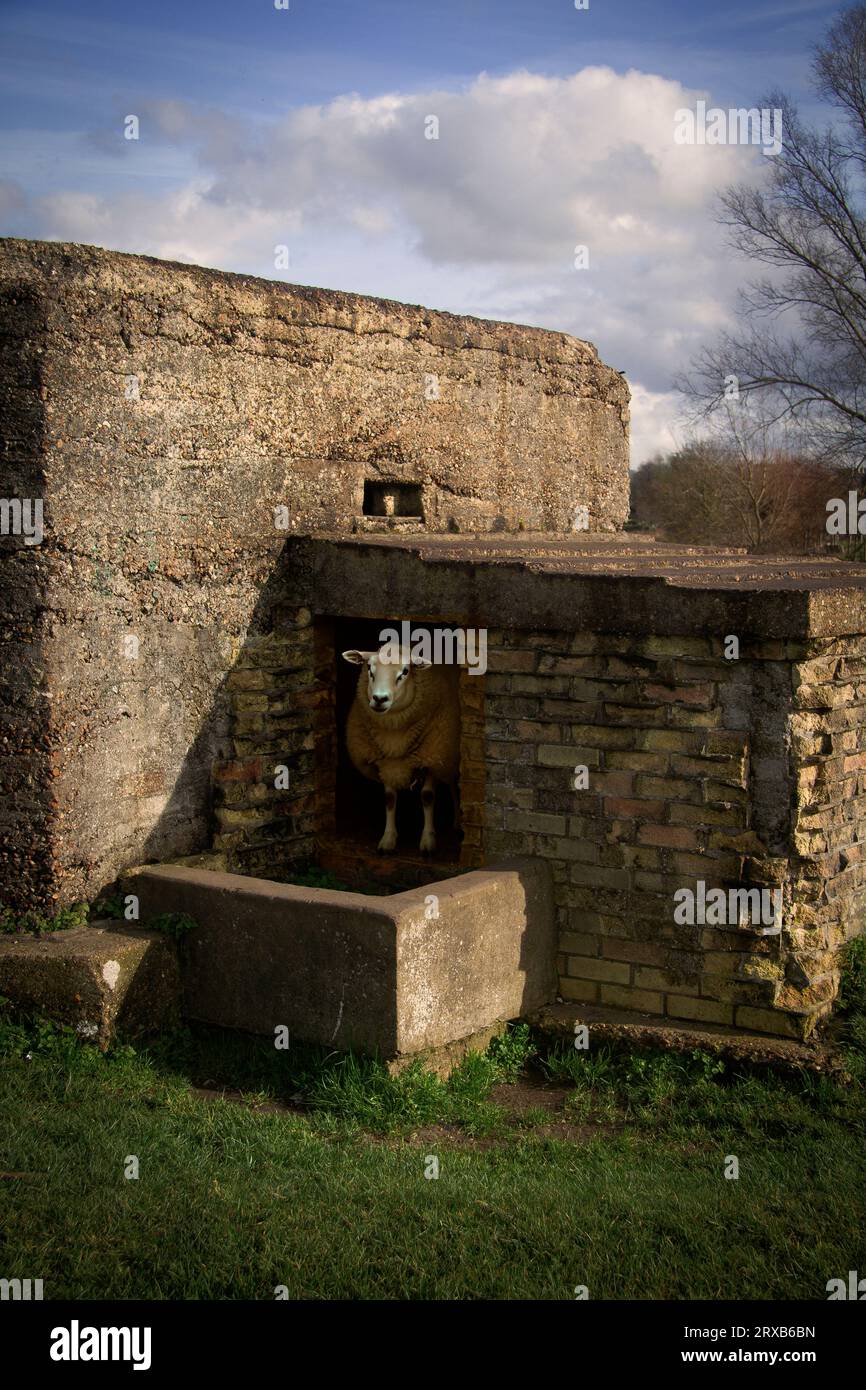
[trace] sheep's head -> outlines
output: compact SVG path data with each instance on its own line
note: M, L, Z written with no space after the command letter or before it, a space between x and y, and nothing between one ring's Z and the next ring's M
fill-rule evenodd
M411 703L414 694L413 683L413 673L415 668L430 666L429 662L412 658L408 652L402 653L402 659L396 662L385 659L390 654L385 647L376 652L352 650L342 652L344 659L356 665L365 665L367 669L367 698L370 709L377 713L385 713L390 710L402 708Z

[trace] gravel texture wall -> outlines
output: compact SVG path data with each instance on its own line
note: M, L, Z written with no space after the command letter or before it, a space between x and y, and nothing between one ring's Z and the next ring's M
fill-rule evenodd
M628 509L628 390L590 345L557 333L466 318L355 295L305 288L72 245L8 240L0 243L0 402L3 418L4 497L43 501L44 539L34 546L13 531L0 540L6 603L3 634L8 658L0 685L2 822L0 897L16 906L57 905L95 894L124 864L197 851L209 842L211 767L233 755L228 713L243 688L228 678L246 645L266 636L279 595L278 562L289 535L419 525L398 516L364 517L364 482L416 484L426 530L570 530L577 507L586 507L591 529L616 531Z

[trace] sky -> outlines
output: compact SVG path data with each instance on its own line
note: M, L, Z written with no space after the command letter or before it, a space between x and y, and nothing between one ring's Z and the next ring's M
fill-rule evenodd
M825 119L810 87L810 55L841 6L804 0L709 5L703 0L591 0L580 10L573 0L154 0L136 6L101 0L0 1L0 234L72 241L555 329L594 342L605 362L625 373L632 392L632 463L683 443L690 430L674 381L736 311L737 297L755 270L728 246L716 219L718 193L731 182L766 182L773 159L755 144L678 144L674 138L677 110L761 106L772 91L788 92L807 119Z

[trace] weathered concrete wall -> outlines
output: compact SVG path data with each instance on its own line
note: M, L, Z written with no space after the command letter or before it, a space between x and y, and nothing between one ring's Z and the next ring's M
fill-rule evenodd
M181 991L177 952L164 934L144 931L106 920L41 938L0 936L0 993L22 1009L74 1027L79 1035L105 1049L118 1034L133 1035L176 1027L180 1019Z
M208 844L211 766L231 753L225 680L246 642L266 635L277 595L273 578L288 531L351 530L361 509L365 478L420 482L428 528L571 527L576 505L588 506L591 527L615 529L628 508L627 387L589 345L556 333L435 313L423 308L258 280L78 246L10 240L0 243L0 292L4 309L0 386L4 420L5 495L44 498L46 539L38 547L4 536L0 553L11 601L6 626L8 659L0 697L5 722L2 898L21 906L93 896L124 864L196 851Z
M0 579L3 597L0 611L0 897L31 904L27 884L51 885L55 875L52 828L56 810L54 787L56 768L52 759L51 706L48 699L45 651L49 628L46 594L49 570L44 551L11 534L0 538ZM39 386L47 307L27 284L0 281L0 421L2 460L0 493L7 498L42 498L45 492L44 408Z
M295 286L77 246L9 240L1 243L0 276L21 297L28 297L44 320L40 386L49 428L47 480L57 532L82 499L74 490L96 482L104 525L124 535L132 513L157 507L170 534L154 536L155 553L179 537L226 539L273 531L272 507L287 505L291 530L350 529L360 512L364 479L416 482L423 488L426 528L572 530L577 505L588 507L590 530L617 530L628 516L628 389L621 375L601 363L594 347L560 333L463 317L356 295Z

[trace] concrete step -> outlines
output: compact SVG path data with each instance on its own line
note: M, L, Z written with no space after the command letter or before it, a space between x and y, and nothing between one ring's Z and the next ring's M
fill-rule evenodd
M635 1049L652 1049L687 1052L697 1049L730 1061L741 1061L752 1066L769 1067L784 1072L800 1072L806 1070L843 1076L846 1070L841 1052L832 1040L814 1035L804 1042L712 1024L684 1021L604 1006L569 1002L545 1006L529 1015L526 1021L550 1042L573 1039L576 1025L588 1027L591 1049L607 1045L620 1045Z
M0 936L0 993L17 1007L74 1027L79 1034L104 1050L116 1035L134 1036L176 1026L180 1016L180 979L176 951L164 935L105 920L79 928L37 936Z

